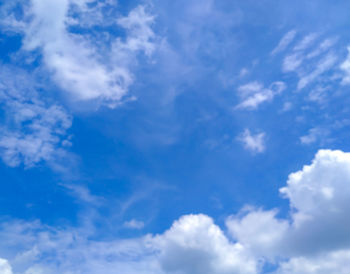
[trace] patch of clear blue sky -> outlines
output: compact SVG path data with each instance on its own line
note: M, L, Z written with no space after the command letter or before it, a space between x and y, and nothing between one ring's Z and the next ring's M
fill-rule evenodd
M65 177L52 171L43 163L34 169L10 168L2 163L0 167L1 180L0 207L2 216L32 220L39 219L48 224L77 223L80 211L85 209L67 191L61 184L74 184L86 186L94 195L104 197L107 202L107 207L98 209L101 215L107 218L113 217L117 223L134 218L146 222L144 231L156 233L168 228L173 221L183 214L204 213L214 217L220 225L227 215L238 212L242 206L249 204L268 208L279 207L285 215L286 201L280 199L278 189L285 184L288 174L301 168L302 164L309 162L317 150L323 146L349 151L347 127L336 131L337 141L323 145L317 142L308 146L301 145L299 138L307 133L310 128L318 126L329 126L336 121L347 117L349 100L346 94L331 98L326 107L306 102L307 90L295 92L298 79L294 74L287 75L281 72L282 59L286 52L271 57L270 53L276 46L284 34L293 29L298 31L293 46L307 34L320 33L316 45L325 37L340 36L335 52L344 60L346 53L346 47L349 42L348 4L343 1L217 1L154 1L150 8L157 15L154 27L158 35L166 37L168 48L156 53L152 64L141 57L135 73L135 82L129 91L139 99L113 109L100 108L96 113L70 109L74 116L73 125L69 132L73 135L71 151L80 158L72 176ZM233 109L238 103L236 87L252 81L259 81L267 87L274 81L284 81L288 87L284 93L253 111L238 111ZM255 155L244 149L236 137L246 128L266 132L266 152ZM3 33L0 42L0 54L3 65L12 64L10 54L20 47L20 38ZM125 14L136 5L138 1L119 1L120 13ZM281 112L285 101L292 101L294 108L288 112ZM244 67L250 72L240 79L239 73ZM101 225L99 229L114 233L110 227ZM123 211L123 205L134 198L133 202ZM296 122L296 116L302 116L304 123ZM69 108L69 104L58 96L61 103ZM333 88L349 91L347 87L337 86ZM28 68L16 59L15 65Z

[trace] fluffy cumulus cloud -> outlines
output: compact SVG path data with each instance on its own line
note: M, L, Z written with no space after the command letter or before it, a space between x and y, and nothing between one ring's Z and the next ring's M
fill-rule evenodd
M291 219L276 219L276 211L251 210L241 218L231 217L227 222L230 233L243 244L251 248L257 255L269 258L290 258L287 262L283 263L280 268L279 273L328 273L344 273L344 266L341 262L345 259L350 249L350 239L349 234L350 224L346 216L350 206L348 199L350 192L350 154L339 151L321 150L316 155L311 165L305 166L301 170L290 175L286 186L279 191L290 201L291 211Z
M229 232L233 238L237 239L254 253L258 257L264 257L272 259L276 256L276 249L279 248L279 244L284 238L289 227L288 222L284 220L280 220L276 218L277 211L275 210L268 211L249 209L251 208L246 208L241 211L247 214L241 219L236 216L232 216L227 218L226 222Z
M5 274L12 274L12 270L10 265L9 264L7 260L3 259L0 258L0 273Z
M29 76L18 70L9 70L3 69L0 81L0 106L3 112L3 118L0 124L1 131L0 142L0 156L6 164L13 167L22 164L28 168L42 161L51 161L65 155L65 147L70 146L69 138L66 131L71 127L72 118L60 105L49 103L41 99L40 94L33 85Z
M257 264L240 243L231 244L219 227L213 223L212 219L204 215L188 215L175 222L171 228L158 238L161 249L160 261L162 266L166 273L199 274L205 274L214 273L218 274L241 273L257 273Z
M151 27L154 17L148 14L144 6L138 6L125 17L121 17L116 20L111 16L114 5L109 1L75 0L65 0L45 1L33 0L27 5L21 4L24 14L22 18L16 19L9 8L5 22L11 29L24 34L22 49L28 52L34 52L38 50L42 56L44 66L48 69L57 85L63 90L71 94L78 100L94 100L114 106L127 94L129 87L133 81L132 67L135 63L135 58L140 51L149 56L154 50L155 46L154 41L155 35ZM95 32L90 24L96 24L103 31ZM125 29L125 37L121 35L120 28Z
M126 240L94 240L92 227L69 228L61 229L48 227L38 223L9 222L0 224L0 257L5 258L0 261L0 267L11 272L10 262L14 273L113 273L117 270L121 273L187 274L262 273L265 261L276 265L275 273L290 274L347 273L349 268L350 250L350 223L347 217L350 207L348 198L350 194L350 154L341 151L319 150L312 163L303 167L300 171L290 174L286 186L280 189L281 194L290 201L290 218L279 218L277 209L267 210L245 207L239 214L231 216L226 220L227 234L211 218L203 214L183 216L162 234L145 236Z

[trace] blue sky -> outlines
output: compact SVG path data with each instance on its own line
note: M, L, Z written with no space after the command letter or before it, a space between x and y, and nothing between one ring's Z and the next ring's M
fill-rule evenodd
M350 225L347 219L350 190L350 146L349 140L350 42L348 12L350 4L343 1L235 1L191 0L187 1L43 0L18 1L0 1L0 176L0 274L113 273L189 274L268 273L346 273L350 266Z

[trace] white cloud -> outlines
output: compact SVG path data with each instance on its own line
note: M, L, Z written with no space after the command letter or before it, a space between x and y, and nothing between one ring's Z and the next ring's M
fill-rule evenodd
M341 70L343 70L344 74L344 76L342 80L342 84L349 84L350 82L350 47L348 47L348 55L345 61L340 65Z
M4 121L0 126L2 133L0 137L0 156L7 165L14 167L23 163L25 167L30 167L42 161L52 162L66 153L64 147L70 144L66 131L71 127L72 121L71 117L61 106L47 103L41 99L39 94L33 86L30 79L20 71L16 70L7 72L4 68L0 82L0 99L5 117Z
M301 77L298 83L297 88L299 90L303 89L305 87L315 80L321 75L332 68L335 64L337 60L337 58L334 54L330 53L320 60L316 67L317 68L307 75Z
M187 274L203 274L260 273L264 262L269 261L275 263L278 267L277 273L288 274L345 273L349 270L350 248L350 224L348 220L350 187L350 154L340 151L320 150L310 165L304 166L301 170L289 175L287 183L280 191L290 202L290 218L277 218L278 211L249 208L245 208L238 215L234 215L225 220L232 242L210 217L201 214L183 216L162 234L124 240L94 240L94 231L91 227L69 228L53 228L36 222L30 223L20 222L0 223L0 256L5 257L12 266L14 273L43 273L48 274L89 273L115 273L117 268L120 273ZM0 267L9 267L8 261L0 261Z
M306 58L309 59L314 58L325 52L330 49L330 48L334 46L334 45L337 41L337 39L327 38L314 50L308 54L307 54Z
M241 244L230 243L219 227L215 225L210 217L203 215L188 215L182 217L177 221L173 225L169 230L157 238L161 247L160 261L165 273L198 274L203 274L256 273L257 269L256 263L249 255Z
M295 51L302 51L306 49L311 46L314 41L315 41L318 36L318 34L317 33L314 33L307 35L292 49Z
M330 87L328 86L317 86L317 87L311 90L308 96L308 99L311 101L316 102L320 104L322 104L326 102L327 96L329 94L327 94L330 89Z
M284 58L282 68L283 72L287 72L296 71L302 63L304 59L304 57L299 53L293 53L289 55L288 55Z
M120 37L115 37L112 31L105 30L105 36L97 36L92 32L86 34L70 32L70 26L86 27L86 15L90 21L104 23L95 16L101 13L101 8L98 4L95 8L99 10L94 13L88 6L89 0L62 0L46 1L32 0L30 8L26 10L25 17L20 22L25 25L24 32L23 49L30 51L41 49L44 63L51 73L58 86L70 93L78 100L96 100L114 106L127 94L129 87L133 81L133 75L131 69L139 52L144 52L149 56L153 51L155 46L153 42L154 34L150 26L153 22L153 17L146 13L145 7L139 6L130 12L128 16L117 19L112 27L122 26L126 31L126 37L124 42Z
M290 200L291 207L297 210L293 217L297 229L303 228L312 229L304 225L319 222L324 224L336 219L346 213L350 206L346 198L350 192L350 153L345 153L341 151L320 150L316 155L311 165L304 166L302 170L289 175L287 186L279 191ZM342 225L338 223L328 223L335 228L334 232L337 231L347 229L348 224L344 223ZM330 241L337 245L346 240L338 238L338 242L333 239L326 238L322 241ZM322 231L321 227L314 231L316 237L321 237L315 233ZM338 237L343 234L342 232ZM313 218L307 218L308 216Z
M316 34L311 34L306 36L295 46L293 50L287 53L282 62L282 71L285 73L294 71L299 79L297 86L298 91L302 89L314 82L324 82L331 79L331 77L319 77L324 74L324 73L333 69L338 59L338 57L333 50L331 50L337 41L337 38L327 38L313 48L307 53L308 50L316 39L318 35Z
M283 105L282 111L285 112L286 112L292 109L293 105L291 102L285 102Z
M326 142L327 138L328 137L330 132L329 131L328 129L319 127L315 127L310 129L307 135L301 136L300 139L301 143L307 145L312 144L316 142L320 142L321 144L325 142Z
M285 83L280 81L274 82L267 88L264 88L262 84L259 82L254 81L244 85L238 87L238 94L242 99L242 103L238 104L236 108L241 109L247 109L252 110L257 108L261 103L272 101L275 96L279 94L286 89Z
M243 97L246 97L252 94L256 93L260 91L264 88L262 84L259 82L256 81L243 85L238 88L239 95Z
M276 219L276 211L251 210L244 217L234 216L228 219L227 225L233 237L246 247L251 247L253 252L259 256L267 257L271 260L281 258L289 259L281 265L280 273L328 273L344 273L342 261L348 256L350 248L350 236L348 232L350 227L347 216L350 206L348 199L350 192L350 153L345 153L341 151L320 150L316 155L311 165L305 166L300 171L290 174L286 187L281 188L280 192L290 201L291 213L291 219ZM306 269L298 268L297 263L304 265ZM329 259L321 263L322 259Z
M265 133L258 133L254 135L252 135L249 129L245 129L245 130L239 137L238 135L238 140L241 141L246 149L251 151L255 153L261 153L265 151Z
M147 13L144 6L139 6L131 11L127 17L118 18L117 21L118 25L122 26L129 32L125 42L121 42L121 40L117 38L116 45L115 54L117 55L122 52L127 56L123 56L123 58L129 58L130 50L131 52L144 51L149 57L155 49L155 45L151 40L155 35L151 27L155 17Z
M75 197L80 201L81 201L90 205L95 205L97 206L103 204L104 200L103 198L98 196L92 195L88 189L84 187L79 185L67 184L59 184L64 187L69 191L71 195Z
M288 231L289 227L288 221L284 220L280 220L276 218L277 210L265 211L260 209L248 208L242 210L242 213L247 215L241 219L236 216L231 216L226 220L226 224L232 237L238 240L243 244L257 256L267 257L273 259L276 255L276 250Z
M43 225L38 222L26 223L13 221L13 222L0 224L0 239L2 244L0 247L0 254L5 254L12 266L14 273L18 273L35 274L39 273L48 274L67 274L76 273L93 274L98 273L111 274L117 272L135 274L161 273L159 265L156 259L156 253L154 249L153 238L149 236L127 240L113 240L99 241L90 239L94 230L90 226L77 228L55 228Z
M124 225L123 226L130 229L142 229L144 226L144 222L133 219L132 220L124 222Z
M286 49L288 46L294 39L296 35L296 31L295 30L291 30L283 36L283 37L280 41L276 48L271 52L271 56L272 55L276 54Z
M246 68L242 68L239 73L239 77L242 78L248 74L249 74L249 70Z
M345 274L349 273L350 265L350 250L346 250L342 251L337 251L319 255L311 258L300 257L294 258L287 262L281 264L281 266L277 272L277 274L328 274L332 273L337 274Z
M101 273L115 273L116 269L121 273L148 273L161 274L170 273L193 274L224 274L239 273L244 274L257 273L258 264L240 244L230 242L219 227L213 223L212 219L204 215L187 215L174 222L171 228L162 234L154 236L148 235L143 237L126 240L102 241L89 240L92 230L88 228L75 229L71 228L64 230L56 229L44 226L39 223L24 223L14 222L0 225L0 239L2 243L0 247L0 254L6 253L13 266L15 273L36 273L55 274L82 273L86 274Z
M13 274L12 269L10 265L7 260L3 259L0 258L0 273L3 274Z

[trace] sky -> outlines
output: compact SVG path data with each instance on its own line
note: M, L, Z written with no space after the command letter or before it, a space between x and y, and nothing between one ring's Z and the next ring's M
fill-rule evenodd
M350 39L348 13L350 2L321 0L293 1L135 0L1 0L0 9L0 274L303 274L347 274L350 267L350 200Z

